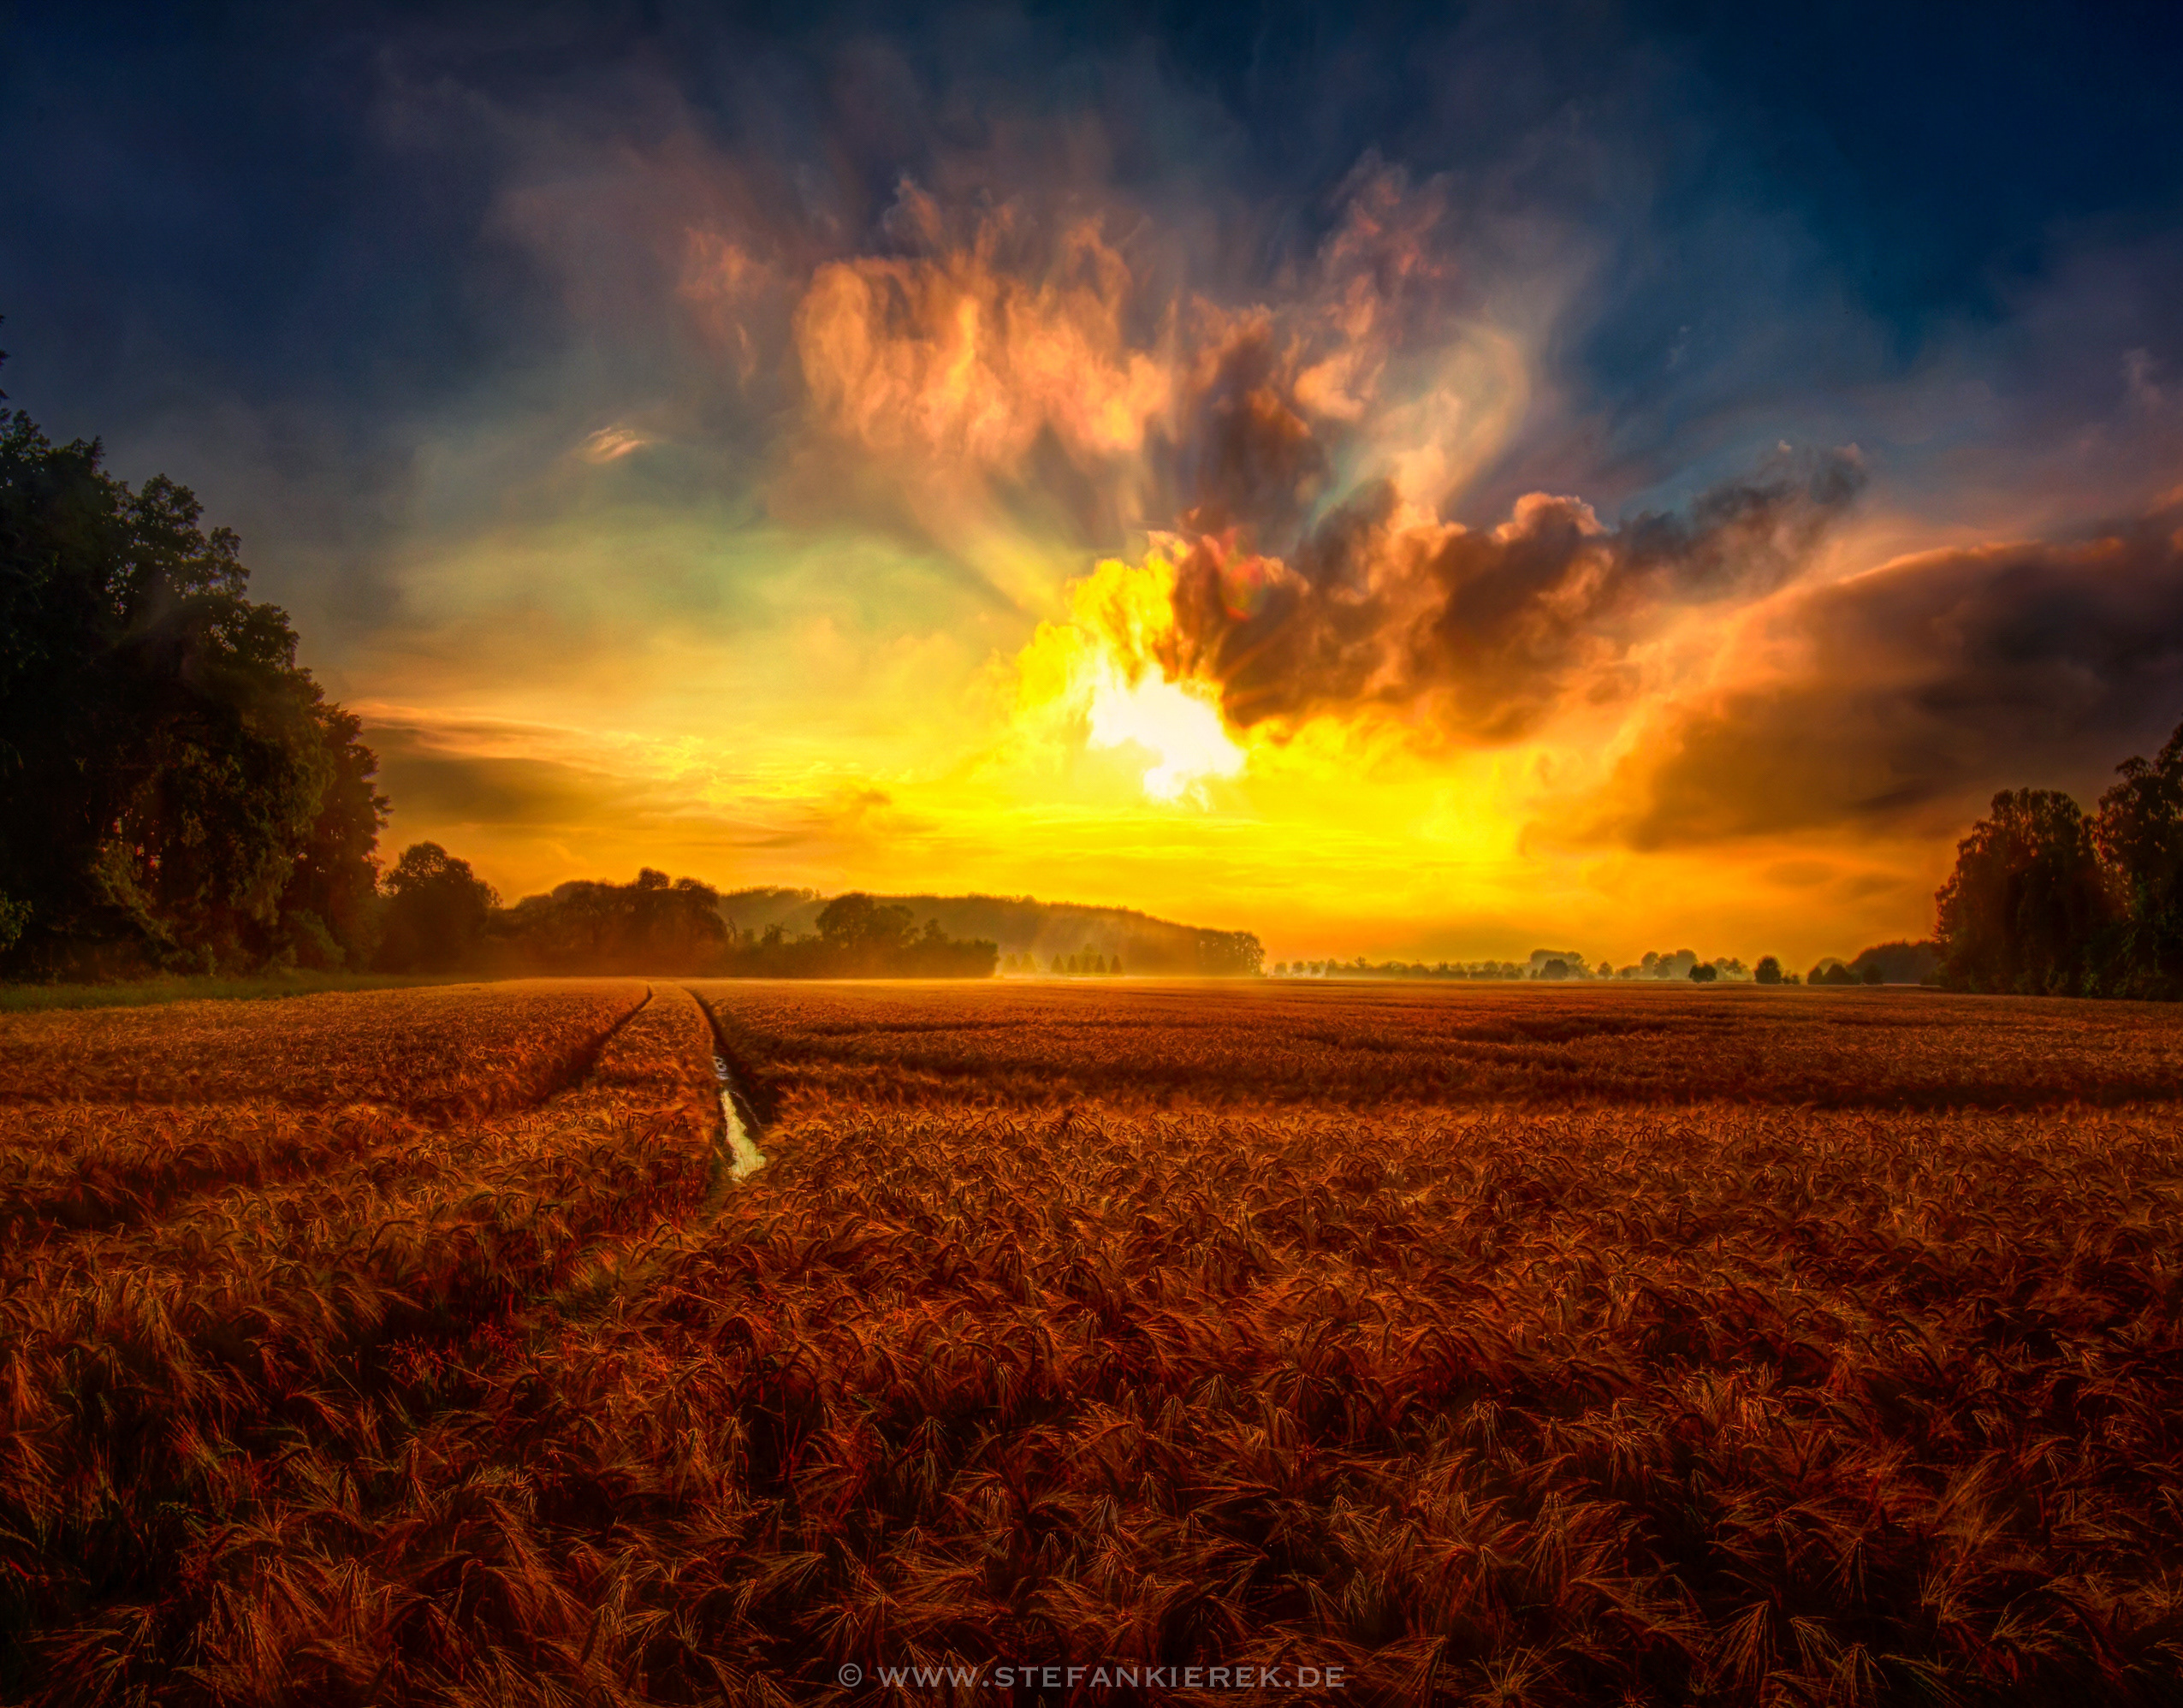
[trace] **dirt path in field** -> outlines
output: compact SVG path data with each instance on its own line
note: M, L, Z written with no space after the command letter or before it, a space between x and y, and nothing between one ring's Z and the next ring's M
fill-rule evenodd
M762 1131L762 1124L747 1092L736 1080L728 1046L718 1016L700 996L684 987L703 1015L714 1040L712 1062L724 1118L723 1141L730 1154L729 1179L739 1183L765 1165L768 1159L756 1145L756 1136Z
M764 1166L767 1159L754 1142L742 1112L747 1102L735 1085L727 1061L716 1049L712 1058L724 1119L724 1138L731 1155L730 1177L739 1181Z

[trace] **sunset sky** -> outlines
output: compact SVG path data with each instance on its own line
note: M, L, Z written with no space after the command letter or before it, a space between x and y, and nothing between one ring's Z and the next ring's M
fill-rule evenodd
M395 809L385 846L439 839L511 896L650 864L715 883L1036 893L1259 932L1270 956L1505 957L1546 945L1626 962L1648 948L1808 959L1927 931L1954 843L2000 786L2063 786L2090 804L2118 760L2158 746L2183 711L2183 14L2145 7L740 8L187 8L163 19L20 7L0 36L0 385L56 436L101 435L122 477L169 472L241 534L257 595L289 608L319 679L365 717Z

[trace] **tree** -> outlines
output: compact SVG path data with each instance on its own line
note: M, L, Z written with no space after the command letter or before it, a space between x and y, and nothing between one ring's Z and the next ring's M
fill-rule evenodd
M691 877L671 881L666 874L647 867L628 885L583 880L561 884L548 895L528 897L495 917L490 926L497 962L564 971L697 972L715 970L730 949L732 939L716 890Z
M377 762L357 738L359 727L295 663L296 636L279 608L251 601L235 535L200 527L201 507L188 489L157 476L136 490L106 474L96 441L55 446L20 412L0 418L0 951L15 971L116 969L132 962L203 968L258 964L276 954L330 964L369 946L371 858L384 804L369 786Z
M1570 969L1566 960L1557 957L1550 957L1539 966L1536 976L1543 980L1566 981L1570 976Z
M1709 964L1700 962L1692 965L1688 975L1689 980L1694 983L1708 983L1715 982L1719 976L1717 969Z
M2091 827L2092 839L2117 893L2121 915L2105 957L2111 969L2108 984L2122 993L2172 998L2183 993L2183 726L2180 726L2152 762L2134 756L2118 767L2119 780L2101 798Z
M2087 820L2073 799L2058 791L2026 789L1996 794L1990 812L1958 845L1956 868L1937 894L1939 944L1947 982L1961 990L2023 993L2074 993L2084 987L2096 938L2116 911Z
M461 967L471 957L499 899L492 887L477 877L468 862L451 856L437 843L422 842L406 848L389 875L381 964L393 970L448 970Z
M1771 954L1761 958L1753 973L1755 982L1766 986L1779 986L1783 982L1783 970L1778 958Z
M820 937L831 947L855 959L876 962L902 949L911 938L915 919L910 908L899 904L881 904L864 893L848 893L833 899L820 912L816 922Z
M373 787L378 759L359 739L360 719L319 697L314 704L329 776L318 811L294 863L279 906L287 936L279 951L299 964L328 967L369 965L379 942L377 836L390 803Z
M1262 946L1255 933L1200 929L1195 932L1196 972L1207 976L1257 976L1263 973L1264 960Z
M1941 954L1937 942L1896 940L1864 948L1848 964L1851 973L1867 984L1915 984L1925 982L1939 965Z

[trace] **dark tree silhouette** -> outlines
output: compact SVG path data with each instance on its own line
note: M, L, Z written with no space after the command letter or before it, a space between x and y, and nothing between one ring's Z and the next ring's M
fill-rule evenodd
M371 856L384 805L370 786L376 763L349 715L329 704L295 659L296 636L279 608L251 601L234 534L200 529L201 507L187 489L157 476L136 490L106 474L96 441L56 446L20 412L0 419L0 956L15 973L113 970L145 964L213 970L285 957L324 964L361 960L370 952Z
M287 936L281 950L300 965L323 967L368 964L375 956L380 936L377 838L390 803L376 791L377 756L360 742L360 719L317 695L314 703L329 773L318 813L296 858L280 904Z
M385 881L387 896L381 964L391 970L452 970L471 962L499 898L490 886L477 877L468 862L451 856L437 843L422 842L406 848Z
M821 940L839 954L878 964L899 952L911 940L916 917L906 904L878 903L867 893L851 893L834 898L820 912L816 922Z
M2122 913L2107 955L2109 987L2122 994L2171 998L2183 993L2183 726L2180 726L2152 761L2133 756L2118 768L2119 779L2101 798L2091 827L2092 839L2118 893Z
M693 878L672 880L664 873L647 867L629 885L582 880L562 884L547 895L528 897L492 917L487 959L502 969L578 972L695 973L713 970L731 945L731 931L721 913L719 892Z
M1783 971L1777 957L1768 955L1761 958L1754 970L1754 980L1759 985L1778 986L1783 982Z
M2096 940L2115 913L2088 821L2074 801L2061 792L2028 789L1996 794L1990 812L1959 845L1955 869L1937 894L1939 946L1948 982L1968 991L2074 994L2086 984Z

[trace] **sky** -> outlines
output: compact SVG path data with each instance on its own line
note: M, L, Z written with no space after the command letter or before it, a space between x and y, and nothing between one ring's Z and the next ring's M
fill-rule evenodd
M241 536L256 593L290 611L318 679L364 717L394 809L384 845L438 839L512 897L650 864L714 884L1038 894L1258 932L1270 957L1519 958L1541 945L1626 963L1649 948L1806 960L1926 932L1955 844L2002 787L2065 787L2089 807L2122 761L2183 723L2183 24L2174 6L751 6L17 8L0 14L0 383L55 436L100 436L118 476L172 475Z

